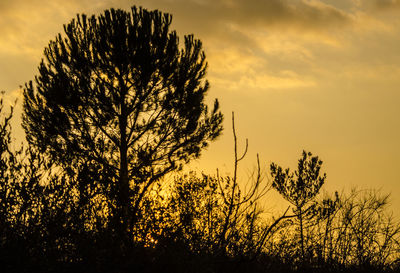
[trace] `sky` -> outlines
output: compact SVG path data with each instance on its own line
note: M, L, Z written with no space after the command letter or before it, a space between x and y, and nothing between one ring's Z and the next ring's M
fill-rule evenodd
M45 47L58 33L63 32L63 26L79 13L98 14L109 8L121 8L127 10L134 5L149 9L156 9L173 15L172 29L176 30L182 41L184 35L193 34L202 41L208 64L207 78L211 86L207 99L210 104L215 98L219 99L225 118L223 135L204 152L201 158L191 164L191 169L215 174L217 167L222 174L233 174L233 146L231 113L234 112L239 149L243 149L246 137L249 142L249 153L240 166L242 180L256 167L256 154L260 155L261 168L267 172L271 162L275 162L281 166L295 168L303 150L309 151L323 159L323 171L327 173L325 190L332 192L355 187L362 189L379 189L384 193L392 193L391 199L394 210L400 211L400 135L400 0L137 0L0 0L0 89L5 91L6 104L14 104L17 98L14 133L18 142L23 138L23 132L19 126L22 105L21 86L34 78Z

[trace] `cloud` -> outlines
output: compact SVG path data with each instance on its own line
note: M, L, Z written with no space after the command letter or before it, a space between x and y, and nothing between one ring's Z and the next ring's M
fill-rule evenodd
M87 12L91 14L99 12L103 5L104 1L82 0L72 0L68 1L54 0L2 0L0 3L0 54L23 54L29 57L35 57L41 54L43 49L47 44L49 40L54 38L58 33L63 31L62 25L67 23L79 13Z
M307 31L324 31L328 28L351 24L352 20L352 15L345 11L317 0L223 0L218 1L210 0L177 0L173 1L169 0L142 0L137 3L146 7L155 8L165 11L171 12L174 16L174 21L181 25L181 22L185 22L185 30L193 31L193 29L204 34L210 35L214 34L218 35L220 31L228 31L233 26L243 28L271 30L278 27L281 31L291 29Z
M363 11L369 14L374 14L376 15L380 13L384 13L392 11L397 11L400 7L400 0L354 0L352 1L356 1L356 5L358 9Z
M248 1L231 1L231 5L227 5L221 9L221 11L226 10L226 18L236 23L251 26L269 26L276 25L298 27L308 29L323 27L339 24L347 23L351 21L349 16L344 12L331 6L318 1L280 1L274 0L270 1L258 0L252 0Z
M275 65L278 63L268 58L263 58L230 48L225 50L219 54L212 55L209 59L210 65L210 72L209 79L212 86L219 90L244 91L261 91L274 90L302 88L315 86L315 82L312 76L296 72L300 69L295 65ZM284 59L293 53L288 53L288 55L281 55ZM294 49L296 53L302 49ZM302 59L299 56L297 60Z
M287 0L223 0L219 1L207 0L139 0L137 4L164 11L170 11L173 15L178 27L186 33L195 32L199 35L218 39L222 38L234 42L248 43L252 45L251 37L245 33L249 30L265 30L275 28L286 29L320 30L327 27L351 23L352 18L346 12L316 0L299 1ZM62 31L62 24L66 23L78 13L96 14L107 8L129 8L133 2L126 0L104 0L100 1L88 0L73 0L69 1L53 0L1 0L0 5L0 52L10 53L23 52L31 56L40 53L44 45L58 33Z
M211 84L215 87L222 87L226 89L237 89L245 86L258 87L265 89L292 89L297 87L314 86L315 82L308 74L312 66L313 54L307 47L312 43L334 46L340 45L335 39L335 33L353 24L354 16L349 10L340 9L320 1L292 0L222 0L218 1L208 0L144 0L136 3L148 9L156 9L173 14L173 24L172 28L176 28L179 34L192 33L203 41L210 66L209 72ZM122 4L127 1L118 1Z
M193 33L202 40L210 66L210 75L217 83L229 76L230 80L237 80L242 85L248 84L255 87L259 85L272 88L284 88L314 85L315 79L310 75L316 70L325 48L336 50L345 50L353 40L354 33L360 32L360 25L366 26L361 30L367 32L377 25L372 16L361 12L366 3L384 3L394 5L400 1L374 0L231 0L138 0L133 4L150 9L158 9L172 14L174 18L172 28L177 30L179 35ZM18 69L22 81L29 79L33 69L21 68L25 57L36 66L42 56L43 49L56 34L63 31L62 25L67 23L79 13L98 14L108 8L121 8L127 10L133 5L130 0L72 0L68 1L54 0L1 0L0 5L0 60L4 61L3 70L11 72L0 77L4 89L10 89L13 84L8 81L14 80L8 74ZM228 55L237 56L232 62ZM15 64L4 60L16 59ZM234 63L240 63L240 70ZM365 24L368 19L371 23ZM256 76L257 72L263 74Z
M398 0L373 0L372 2L373 6L379 10L388 10L398 8L400 8L400 1Z
M272 90L293 89L313 87L316 85L315 81L311 79L306 79L293 71L282 71L276 76L268 74L262 74L252 71L252 73L243 74L243 76L238 78L229 78L225 77L211 78L213 84L220 89L222 88L234 91L240 91L238 92L249 91L261 91Z

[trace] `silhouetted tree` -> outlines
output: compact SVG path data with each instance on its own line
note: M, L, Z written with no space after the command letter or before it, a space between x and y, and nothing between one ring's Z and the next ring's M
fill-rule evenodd
M320 175L320 170L323 162L316 156L312 157L312 153L303 151L302 158L299 159L297 172L290 172L289 168L284 170L273 162L270 166L273 181L272 186L288 201L295 206L295 213L299 221L300 231L301 255L303 263L305 258L304 251L304 244L303 221L304 216L313 206L305 206L316 197L326 178L326 174Z
M131 12L111 9L98 16L77 15L77 19L64 26L65 36L59 34L44 51L45 59L41 63L34 83L30 82L25 85L23 124L29 143L37 147L66 172L72 175L83 170L86 179L76 180L103 184L92 188L100 188L108 199L114 226L119 234L125 237L136 223L143 197L151 186L167 173L180 167L191 159L199 156L202 149L218 136L222 129L222 118L217 99L211 112L203 101L209 86L204 78L207 66L201 42L190 35L184 37L184 46L180 48L176 32L169 30L172 18L169 14L133 7ZM86 189L88 194L93 193L93 189Z

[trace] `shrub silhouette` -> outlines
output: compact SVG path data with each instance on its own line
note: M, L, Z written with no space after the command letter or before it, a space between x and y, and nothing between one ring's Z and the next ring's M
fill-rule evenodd
M260 217L262 211L259 201L270 188L269 184L264 182L257 157L257 164L256 174L246 190L241 190L237 176L238 163L245 156L247 149L247 140L245 151L239 159L237 152L237 142L233 115L232 117L234 144L234 172L232 176L221 177L218 173L214 175L203 174L199 176L194 172L176 176L168 188L162 190L161 185L154 189L154 194L147 202L149 210L144 218L147 224L146 234L151 234L147 239L160 245L165 244L168 248L170 244L185 246L191 252L223 257L228 256L232 257L239 256L253 256L260 244L261 234L264 229L263 222ZM149 223L155 225L149 228Z
M164 181L155 183L143 200L140 218L133 231L134 245L120 249L116 248L114 238L110 235L113 231L107 223L108 218L101 209L102 198L89 198L89 202L76 197L92 193L88 188L79 189L75 185L89 184L95 177L89 163L77 176L72 177L62 172L49 173L46 158L32 148L12 152L9 121L12 115L5 115L1 124L2 146L0 192L1 196L0 249L2 265L7 271L70 272L159 272L167 270L177 272L297 272L301 250L296 208L293 215L287 215L288 210L276 218L268 219L261 217L260 186L262 181L258 166L253 186L248 192L241 192L239 182L234 183L234 177L190 173L186 175L178 176L169 184ZM354 191L347 195L337 193L320 199L314 196L308 203L303 219L304 259L301 268L319 272L394 272L398 271L400 226L387 211L388 197L373 191ZM235 156L236 166L241 157ZM78 183L70 179L82 179Z
M315 243L314 247L317 248L324 262L336 267L339 265L342 266L362 268L374 268L380 270L387 268L393 268L399 258L399 251L400 227L398 223L391 214L387 211L388 201L388 195L382 195L378 191L368 190L352 190L349 195L335 193L335 197L325 199L322 209L318 209L317 226L316 230L312 231Z

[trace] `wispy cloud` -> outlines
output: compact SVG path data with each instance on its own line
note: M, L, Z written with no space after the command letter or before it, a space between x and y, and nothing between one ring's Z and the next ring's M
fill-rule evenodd
M335 46L339 45L334 34L340 29L351 27L354 22L354 16L351 12L317 0L306 1L280 0L223 0L219 1L207 0L147 0L137 2L146 8L157 9L173 14L173 28L177 28L179 33L195 33L204 43L210 65L210 81L215 86L223 86L227 89L254 88L258 86L262 89L283 89L310 86L316 84L308 71L314 66L310 62L314 60L313 52L306 48L314 43ZM124 3L127 1L118 1Z
M400 8L400 1L398 0L374 0L372 1L373 7L374 7L381 10L387 10L396 8Z
M216 84L228 79L237 80L240 85L259 86L263 88L292 88L317 84L315 72L328 68L320 63L325 59L329 59L334 66L341 66L325 56L335 56L335 54L348 54L350 61L356 61L356 57L375 49L362 46L369 37L360 37L358 32L381 31L386 28L390 29L390 24L374 17L372 12L367 11L367 5L377 10L400 5L398 0L247 0L138 0L134 3L149 9L156 9L173 14L174 18L172 28L176 28L180 34L193 33L203 41L210 66L210 77ZM72 0L68 1L54 0L1 0L0 5L0 60L5 71L0 79L5 84L17 74L6 72L18 70L23 79L27 78L35 68L23 69L21 60L25 58L36 64L42 56L43 49L56 34L62 31L62 25L69 22L77 13L96 14L110 7L129 9L133 2L126 0ZM361 45L361 50L356 49Z
M196 30L209 35L214 33L218 35L221 30L229 32L231 26L236 26L235 28L269 29L277 27L282 31L282 29L299 29L313 31L319 31L331 27L343 26L352 22L352 16L347 12L317 0L267 0L249 0L245 1L239 0L223 0L219 1L207 0L178 0L174 1L164 0L148 0L146 1L139 1L139 4L156 8L173 13L175 18L179 22L184 21L188 30Z
M32 0L28 1L22 0L2 0L0 3L0 54L24 54L28 57L35 57L42 53L43 48L49 40L54 38L57 33L62 32L62 25L69 22L78 13L86 12L93 13L98 12L102 7L105 2L103 1L79 0L81 1L73 0L68 1L52 0Z
M249 28L253 30L278 27L281 31L283 28L313 30L350 23L352 19L348 13L316 0L309 1L271 0L250 0L246 1L236 0L223 0L219 1L205 0L147 0L138 2L139 5L148 6L173 13L176 21L184 31L191 32L195 31L200 35L223 37L234 42L239 40L249 42L250 39L243 36L238 38L241 31ZM115 7L123 7L127 8L131 5L131 1L123 0L104 0L100 1L80 0L63 1L55 0L2 0L0 4L0 52L15 53L25 52L30 56L58 32L62 30L61 25L68 22L77 13L97 13L106 8Z

